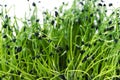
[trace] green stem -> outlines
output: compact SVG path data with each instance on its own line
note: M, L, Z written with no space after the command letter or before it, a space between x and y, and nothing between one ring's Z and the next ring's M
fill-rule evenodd
M72 60L73 60L72 48L72 30L73 26L70 26L70 52Z

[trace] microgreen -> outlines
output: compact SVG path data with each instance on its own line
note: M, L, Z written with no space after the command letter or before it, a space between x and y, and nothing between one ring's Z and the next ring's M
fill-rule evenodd
M73 5L68 9L63 9L66 7L65 2L58 10L54 9L54 15L47 11L43 11L43 24L39 23L41 20L37 14L38 10L35 2L32 3L33 10L32 14L29 18L25 17L24 19L19 19L14 15L13 21L8 14L7 9L3 7L0 17L1 21L0 37L0 79L9 80L65 80L112 80L110 79L116 80L120 79L120 42L119 38L120 38L119 14L119 8L112 11L115 13L108 16L106 13L107 7L102 7L107 5L102 3L98 3L99 0L74 0ZM19 20L23 25L22 27L18 25ZM113 6L110 2L109 7Z

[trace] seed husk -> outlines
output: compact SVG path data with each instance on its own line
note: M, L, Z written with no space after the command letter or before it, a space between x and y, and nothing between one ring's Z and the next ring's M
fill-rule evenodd
M105 2L102 0L101 0L101 2Z
M40 76L36 75L35 79L38 79L39 77Z
M96 9L97 12L100 12L100 9Z
M90 43L86 43L85 46L90 48L92 45Z
M62 2L63 6L65 3L66 2Z
M57 11L55 11L55 16L58 17L58 15L59 15Z
M24 25L23 29L24 33L26 31L26 27Z
M14 73L13 69L12 71L11 69L10 73Z
M39 36L39 32L35 32L34 34L37 38Z
M118 22L118 25L120 25L120 22Z
M82 9L82 13L83 12L86 10Z
M92 13L91 12L90 17L93 17L94 14Z
M36 5L35 1L34 3L33 1L32 6L34 6L35 8Z
M5 15L5 18L8 19L8 15Z
M3 35L3 38L7 38L7 35Z
M8 51L7 54L10 55L10 51Z
M113 4L111 3L109 3L109 7L113 6Z
M100 3L98 3L98 6L102 6L102 4Z
M15 37L13 40L12 38L12 42L16 42L16 41Z
M40 37L44 38L48 37L44 34Z
M117 43L118 41L118 39L114 39L114 42Z
M118 67L116 70L117 75L119 75L120 73L120 69Z
M83 2L80 2L81 5L84 5Z
M20 45L19 47L15 47L15 51L17 52L14 53L18 53L22 51L22 47Z
M112 39L112 35L110 33L109 38Z
M91 28L93 29L97 26L94 25L92 25Z
M5 73L4 75L3 73L1 77L3 78L6 77Z
M8 25L5 23L3 26L3 28L7 28Z
M112 23L112 21L109 21L108 24L111 25Z
M37 19L36 21L38 24L39 20L39 19Z
M52 19L51 24L54 25L55 21L53 20Z
M104 11L107 12L107 10Z
M10 48L10 45L6 45L6 48Z
M17 71L17 74L20 75L22 73L19 71Z
M84 45L86 43L83 41L81 41L81 45Z
M107 4L103 4L104 8L106 5Z
M23 80L24 80L24 77L21 76L20 79Z
M7 4L3 5L6 7L7 7Z
M39 36L38 39L41 40L42 38L43 37Z
M39 59L40 57L40 55L36 55L36 58Z
M104 30L104 32L109 31L110 31L114 30L114 26L107 28Z
M98 20L97 23L100 24L101 24L101 20Z
M38 3L41 3L41 1L38 1Z
M18 59L18 55L16 55L15 58Z

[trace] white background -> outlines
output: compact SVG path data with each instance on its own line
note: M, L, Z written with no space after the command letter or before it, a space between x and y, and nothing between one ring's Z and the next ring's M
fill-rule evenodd
M2 7L7 4L7 8L9 11L9 16L13 17L15 14L17 17L18 18L24 18L26 12L28 15L29 7L30 5L32 8L32 4L34 1L39 9L40 22L42 23L43 19L42 18L42 11L46 9L49 9L47 10L51 11L55 8L53 7L58 7L63 4L61 3L63 2L67 3L68 2L70 7L71 3L72 5L73 0L28 0L30 1L24 0L0 0L0 7ZM107 7L109 3L113 3L113 7L111 8L116 8L120 6L120 0L101 0L105 2L103 3L106 3ZM108 8L109 10L109 7Z
M47 9L51 11L55 8L53 7L59 7L62 3L64 1L65 2L69 2L71 4L73 0L29 0L30 1L24 0L0 0L0 4L4 6L5 5L7 4L7 8L10 8L10 11L9 12L11 16L15 15L20 18L20 17L24 17L25 11L27 13L29 9L29 5L32 6L32 3L35 2L39 9L39 11L43 11L43 10Z
M29 5L32 5L32 2L35 2L39 8L40 12L41 11L45 9L53 10L55 6L56 7L59 7L62 3L63 2L67 2L65 3L69 2L70 6L73 0L29 0L29 2L26 0L0 0L0 4L3 5L7 4L7 7L10 8L11 8L10 11L10 15L14 15L14 14L18 17L24 17L25 12L27 12ZM120 6L120 0L102 0L107 4L108 4L112 2L114 7L115 7L115 8Z

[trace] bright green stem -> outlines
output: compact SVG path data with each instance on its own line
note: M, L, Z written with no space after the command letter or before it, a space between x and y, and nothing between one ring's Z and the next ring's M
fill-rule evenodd
M72 48L72 30L73 26L70 26L70 52L72 60L73 60Z

